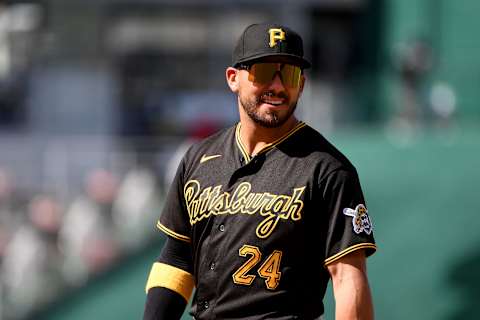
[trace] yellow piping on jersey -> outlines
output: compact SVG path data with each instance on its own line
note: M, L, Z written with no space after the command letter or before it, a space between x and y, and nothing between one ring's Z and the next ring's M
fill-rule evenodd
M188 302L191 294L195 285L193 275L183 270L173 266L164 263L156 262L152 266L146 286L146 294L151 288L158 287L163 287L171 290L178 293Z
M159 229L168 235L174 238L185 242L190 243L191 241L190 237L179 234L161 224L159 220L157 223L157 228Z
M236 133L235 136L237 144L243 156L246 161L246 163L250 162L251 159L248 153L247 151L246 153L246 147L244 146L242 140L241 142L240 133L241 124L240 121L237 125L236 129Z
M375 251L377 248L375 244L373 243L361 243L349 247L334 255L328 258L324 261L324 265L326 266L339 259L355 251L362 249L372 249Z
M271 143L266 144L257 154L265 153L278 145L287 139L300 129L306 126L307 125L303 122L299 122L297 125L283 136ZM235 134L237 143L238 146L247 163L250 162L251 158L247 151L246 152L247 149L243 143L240 136L241 125L240 121L237 125Z

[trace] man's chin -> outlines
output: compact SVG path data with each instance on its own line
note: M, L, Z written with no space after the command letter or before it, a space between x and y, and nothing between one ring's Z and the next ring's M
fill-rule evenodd
M254 104L245 103L241 100L242 107L248 116L257 124L265 128L276 128L280 127L288 121L288 120L293 114L296 108L296 105L292 106L285 105L283 109L283 105L277 106L270 104L266 104L258 101Z
M285 123L287 119L280 118L276 115L269 114L271 115L267 116L262 116L264 117L255 116L251 117L254 122L263 127L268 128L277 128L281 126Z

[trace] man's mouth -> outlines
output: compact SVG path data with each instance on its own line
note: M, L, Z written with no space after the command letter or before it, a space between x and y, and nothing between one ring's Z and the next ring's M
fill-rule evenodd
M261 101L264 103L276 106L282 105L284 103L284 99L272 99L268 98L270 99L262 99Z
M271 94L263 94L260 100L262 103L269 104L274 106L278 106L286 103L286 98L284 97L275 96Z

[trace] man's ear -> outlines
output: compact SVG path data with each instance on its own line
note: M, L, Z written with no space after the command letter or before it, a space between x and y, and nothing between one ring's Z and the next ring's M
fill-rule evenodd
M228 67L226 70L226 77L227 83L230 88L232 92L237 93L238 91L239 84L238 69L236 69L232 67Z

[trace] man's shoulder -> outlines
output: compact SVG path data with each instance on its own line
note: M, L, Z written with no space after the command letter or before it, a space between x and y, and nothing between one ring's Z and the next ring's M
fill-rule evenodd
M301 133L292 138L285 147L296 156L308 158L326 169L326 171L331 171L342 168L342 169L355 171L355 168L345 154L338 149L335 145L326 138L317 130L308 125L307 125L298 133Z

